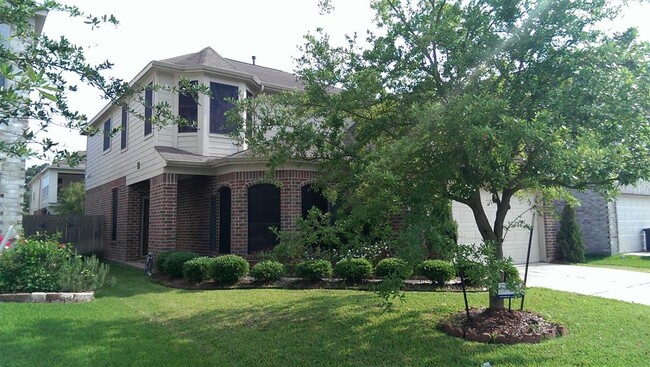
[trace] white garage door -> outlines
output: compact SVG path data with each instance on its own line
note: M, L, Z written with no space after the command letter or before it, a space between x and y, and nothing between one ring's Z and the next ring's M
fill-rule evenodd
M453 216L458 225L459 243L481 243L482 239L476 225L472 211L468 206L457 202L452 202L452 208ZM525 263L527 252L530 233L528 229L517 227L512 227L507 234L504 243L504 257L511 257L515 263L520 264ZM531 223L533 212L528 210L531 206L533 196L528 200L520 200L514 197L511 203L511 208L507 215L504 226L516 219L522 220L527 224ZM530 259L531 263L540 261L540 252L538 236L538 223L535 223L534 232L532 240ZM492 225L496 215L496 204L492 204L486 191L481 193L483 204L489 219ZM517 218L520 214L521 218Z
M618 232L619 252L633 252L642 250L642 238L641 233L643 228L650 228L650 197L634 195L622 195L617 196L616 205Z

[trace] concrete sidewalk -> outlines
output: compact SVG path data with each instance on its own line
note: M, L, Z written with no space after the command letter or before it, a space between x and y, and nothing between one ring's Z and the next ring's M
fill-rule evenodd
M540 287L619 300L641 304L650 305L650 273L606 268L542 263L538 263L529 265L527 287ZM518 265L521 277L524 277L524 265Z

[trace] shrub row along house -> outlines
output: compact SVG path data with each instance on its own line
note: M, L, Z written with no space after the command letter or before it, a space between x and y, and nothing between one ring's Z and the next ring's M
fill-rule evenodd
M150 251L156 253L171 249L184 249L207 255L232 253L245 256L273 248L278 240L267 228L293 229L296 219L314 205L326 211L328 203L323 196L310 188L318 168L307 162L288 162L279 167L272 177L267 177L266 160L249 156L246 147L237 145L230 137L224 113L233 107L229 99L250 98L260 94L303 89L300 81L291 73L224 58L209 47L198 52L149 63L131 82L140 85L177 85L182 77L209 86L214 98L201 94L198 104L190 97L161 90L144 90L144 104L136 114L130 114L126 108L108 105L93 118L91 124L106 133L90 136L87 143L86 180L86 215L103 215L105 219L104 252L108 259L125 261L139 259ZM556 257L554 220L537 216L530 261L546 261ZM181 116L198 122L196 126L159 126L151 123L152 105L165 101ZM504 252L518 263L525 262L530 231L520 227L511 230L506 239ZM481 242L470 210L454 202L454 217L459 224L459 241L464 242ZM520 219L529 224L533 218L529 207L532 197L515 202L507 220ZM111 136L110 131L120 126L122 131Z

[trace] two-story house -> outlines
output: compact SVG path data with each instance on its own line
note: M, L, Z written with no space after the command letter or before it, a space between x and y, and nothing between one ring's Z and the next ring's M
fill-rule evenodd
M249 158L244 146L237 146L229 136L224 113L234 106L227 99L253 97L259 94L302 89L294 74L278 70L224 58L209 47L198 52L149 63L131 83L145 86L151 83L162 85L176 85L182 77L209 86L214 98L201 94L198 103L189 97L164 91L147 89L144 93L145 103L130 106L137 108L144 121L120 106L108 105L91 120L92 124L107 133L88 137L86 168L86 214L105 216L104 253L107 258L117 260L136 260L151 251L156 253L169 249L185 249L204 254L230 253L246 255L272 248L278 240L268 227L292 228L296 217L313 204L325 209L327 204L322 196L309 189L317 169L305 163L286 163L276 171L273 183L268 180L265 160ZM162 101L168 102L179 115L198 122L195 126L155 126L149 119L152 114L151 106ZM117 126L121 127L120 133L111 136L110 131Z
M58 196L62 189L74 182L83 182L85 173L85 161L73 167L71 167L66 161L62 161L52 164L46 167L32 178L27 184L27 188L29 196L29 213L35 215L56 214L56 205L58 202ZM85 155L85 152L79 152L80 155Z

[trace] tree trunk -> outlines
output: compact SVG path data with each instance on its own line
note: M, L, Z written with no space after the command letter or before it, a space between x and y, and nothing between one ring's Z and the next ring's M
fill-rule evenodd
M482 203L480 195L480 190L476 190L474 194L466 204L471 208L478 228L484 242L491 243L494 248L495 257L499 260L503 259L503 234L505 217L510 208L510 200L514 194L514 190L504 190L500 199L496 201L497 207L496 217L493 225L491 225ZM489 294L489 309L500 309L504 308L504 300L496 298L496 294Z

